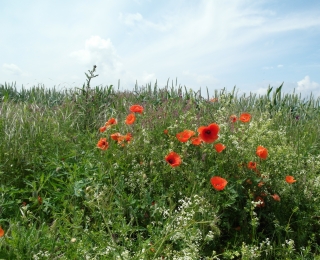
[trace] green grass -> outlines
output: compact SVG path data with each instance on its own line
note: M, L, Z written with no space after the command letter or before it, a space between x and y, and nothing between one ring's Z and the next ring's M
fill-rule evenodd
M87 82L82 87L60 91L42 86L18 90L14 84L0 85L0 225L6 233L0 239L0 259L320 259L320 203L320 131L318 125L320 118L319 98L302 99L298 94L282 94L280 85L277 89L269 88L265 95L248 94L239 96L236 91L217 90L213 96L193 91L173 83L162 88L150 84L127 91L116 90L113 86L91 88L94 70L86 74ZM195 146L190 141L183 143L176 138L176 134L188 129L197 133L198 127L216 123L220 128L218 141ZM136 121L131 126L124 123L130 106L135 104L143 106L145 112L136 114ZM165 156L172 150L182 158L181 166L171 167L165 160ZM131 132L133 140L121 146L109 136L117 132L123 135ZM220 176L228 181L226 187L219 192L209 183L212 176ZM116 118L118 122L101 134L98 129L111 118ZM256 149L260 145L268 149L268 156L265 161L256 155ZM106 138L110 146L105 151L97 148L99 138ZM239 122L239 115L244 112L250 113L252 119L247 123ZM213 148L216 143L223 143L227 148L219 153ZM293 176L297 181L291 185L284 180L287 175ZM257 162L257 170L252 170L247 167L249 161ZM256 202L259 196L265 201L262 208ZM235 114L238 119L234 124L228 118ZM273 200L272 194L279 195L280 201Z

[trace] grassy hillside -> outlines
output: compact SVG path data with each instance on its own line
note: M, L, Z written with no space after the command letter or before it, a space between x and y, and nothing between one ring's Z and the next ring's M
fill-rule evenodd
M60 91L42 86L18 90L11 84L0 85L0 259L320 259L320 221L320 133L319 126L320 116L319 99L303 99L295 94L281 94L281 86L275 89L269 88L265 95L250 94L239 96L236 92L216 91L213 97L172 84L159 88L155 85L137 86L131 91L116 90L113 86L93 87L94 71L89 71L86 82L82 87Z

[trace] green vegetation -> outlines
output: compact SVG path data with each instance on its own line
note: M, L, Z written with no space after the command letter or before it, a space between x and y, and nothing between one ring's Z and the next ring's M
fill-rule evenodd
M150 84L127 91L115 90L113 86L91 88L96 68L86 74L87 81L82 88L61 91L39 87L17 90L14 84L0 85L0 259L320 259L320 134L319 125L320 117L319 98L303 99L296 94L281 94L282 85L275 89L269 88L266 95L259 96L254 94L238 96L235 89L229 93L225 90L216 91L213 98L176 85L159 88ZM192 138L197 137L200 126L208 126L213 123L219 125L219 138L212 143L192 144ZM221 177L228 182L215 187L210 183L213 176ZM133 104L143 106L143 114L128 111ZM125 124L126 116L131 113L135 114L134 124ZM179 140L175 135L189 129L186 140ZM172 150L181 158L181 163L177 158L165 159ZM219 152L214 148L217 143L223 144L226 148ZM124 139L112 140L111 134L119 133ZM101 129L111 118L117 119L115 124L106 124L106 129ZM249 118L240 120L240 114L249 113ZM292 176L296 181L291 183L285 176ZM105 147L96 145L105 138ZM258 145L267 148L257 153Z

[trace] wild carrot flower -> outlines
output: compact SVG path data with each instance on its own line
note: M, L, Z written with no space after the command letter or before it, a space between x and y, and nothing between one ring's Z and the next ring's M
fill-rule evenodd
M218 143L214 145L215 149L218 153L220 153L227 147L222 144L222 143Z
M286 180L287 183L291 184L295 182L296 182L296 181L293 176L286 176L285 180Z
M270 196L276 201L280 201L280 198L278 194L274 194Z
M223 190L227 184L229 182L225 181L227 180L218 176L215 176L211 178L210 181L214 189L218 190L219 191Z
M249 169L256 170L257 164L258 163L254 162L250 161L247 166Z
M0 225L0 237L3 237L5 233L5 232Z
M100 139L97 144L97 147L102 150L106 150L107 149L109 145L106 139L107 138L100 138Z
M268 155L268 150L262 146L258 146L256 151L256 155L260 157L262 159L266 159Z
M176 133L176 138L181 142L187 142L191 137L195 135L195 132L190 130L184 130L184 131L177 134Z
M142 106L138 105L132 105L129 110L134 113L142 113L144 109Z
M251 118L251 115L248 113L242 113L240 116L239 120L245 123L250 122Z
M169 163L171 167L175 167L180 165L181 164L181 160L180 156L176 153L174 152L170 152L166 157L165 155L165 160Z
M202 126L198 128L199 136L199 138L203 141L207 143L211 143L218 139L218 133L220 129L218 125L214 123L207 126Z
M133 124L135 120L135 115L132 113L130 114L126 117L125 123L129 125Z
M193 137L192 136L191 141L192 144L197 146L201 144L202 142L201 138L197 137Z
M232 123L235 123L237 120L237 116L235 115L231 115L229 118Z
M99 128L100 133L102 133L106 131L107 127L105 126L103 126Z
M264 207L265 205L264 199L260 196L258 196L255 198L255 202L259 202L260 203L255 206L257 207Z

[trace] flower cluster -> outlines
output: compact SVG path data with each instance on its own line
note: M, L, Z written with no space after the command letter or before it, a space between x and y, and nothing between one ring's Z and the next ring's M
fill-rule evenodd
M217 153L222 153L227 147L222 143L215 143L219 138L220 126L216 123L209 123L211 124L199 126L195 131L187 129L177 133L173 136L177 140L182 143L189 143L195 146L200 146L214 143L213 147ZM258 188L262 188L265 184L265 180L266 176L262 174L258 169L258 163L253 160L242 164L247 167L247 169L254 171L257 175L256 176L261 179L256 183ZM181 166L182 162L182 157L176 152L172 150L164 156L164 159L167 164L173 168ZM209 180L215 191L221 191L225 189L228 183L227 179L220 176L214 176ZM130 113L125 120L125 124L132 125L136 119L136 114L143 114L144 108L139 105L134 105L129 108ZM120 145L123 146L132 140L132 134L130 133L123 135L118 132L110 134L110 138L115 141ZM256 149L255 154L261 162L267 160L269 153L267 148L259 144ZM255 197L254 201L257 208L261 208L265 207L265 199L266 193L262 192L260 195ZM115 118L111 118L106 122L104 126L100 128L100 132L103 132L117 124L117 120ZM251 122L252 117L250 113L242 113L239 117L239 121L244 124ZM98 142L97 147L102 150L107 150L109 145L107 138L103 137ZM229 117L231 125L231 133L235 129L235 125L238 120L237 116L233 114ZM279 202L281 197L276 193L272 192L270 196L274 201ZM285 181L290 184L292 184L296 181L293 176L286 176ZM246 185L252 185L253 183L251 178L246 178ZM162 132L166 135L171 136L167 128Z
M114 118L109 119L107 122L106 122L104 126L100 127L99 131L101 132L99 133L102 133L106 131L107 129L113 125L117 124L117 120Z
M190 141L194 145L199 145L203 143L209 144L213 143L219 139L220 126L216 123L212 123L206 126L201 126L197 128L198 136L194 136L197 134L192 130L186 129L176 134L177 140L183 143ZM214 189L218 191L224 190L228 182L228 181L220 176L213 176L210 181ZM176 167L180 165L182 161L180 155L172 151L164 158L171 167ZM256 156L263 160L266 160L268 156L268 149L260 145L256 148ZM242 113L239 118L239 121L243 123L247 123L251 121L251 115L248 113ZM226 149L226 146L222 143L215 143L213 146L217 153L220 153ZM257 162L251 161L247 163L247 167L255 172L260 175L260 174L257 168ZM236 123L238 119L236 115L231 115L230 120L232 124ZM264 202L262 197L257 197L260 207L264 207ZM280 197L276 193L273 197L275 201L280 201ZM258 185L260 187L264 186L264 181L260 181ZM164 134L168 134L168 130L165 130ZM252 183L250 179L248 179L247 182Z
M115 141L121 146L125 146L125 143L129 143L132 139L132 135L130 132L124 135L123 135L118 132L110 134L110 138ZM136 119L135 114L136 113L142 114L144 109L142 106L138 105L133 105L128 109L133 113L128 114L125 120L125 124L130 125L134 123ZM105 125L99 128L100 133L104 133L107 130L118 123L117 119L113 118L110 118L105 124ZM103 137L98 142L96 146L100 149L102 150L106 150L109 148L109 144L107 140L107 138Z

